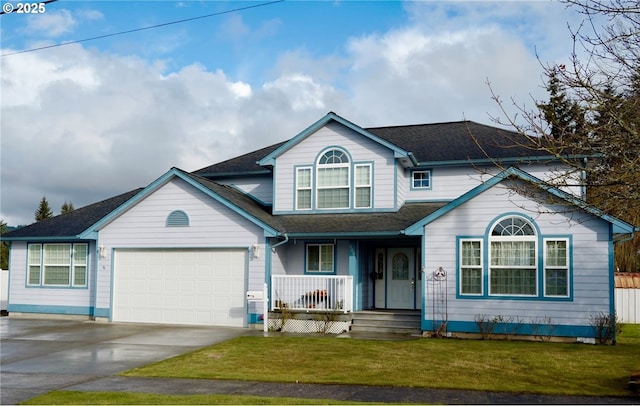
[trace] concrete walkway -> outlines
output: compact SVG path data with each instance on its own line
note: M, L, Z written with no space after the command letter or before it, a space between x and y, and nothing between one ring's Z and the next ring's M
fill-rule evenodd
M263 334L257 330L222 328L131 324L103 324L90 322L14 319L3 317L0 321L0 401L2 405L15 404L53 390L101 391L167 394L222 394L342 400L348 402L360 401L394 403L453 404L640 404L640 398L630 398L555 396L416 388L382 387L347 385L324 385L300 383L274 383L243 381L145 378L113 376L120 372L175 356L239 336Z

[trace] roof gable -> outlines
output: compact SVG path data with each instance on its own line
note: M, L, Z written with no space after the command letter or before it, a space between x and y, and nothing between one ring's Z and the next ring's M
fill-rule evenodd
M221 185L217 184L199 176L185 172L177 168L172 168L159 178L143 189L127 202L101 219L82 235L85 237L92 233L101 229L113 221L130 208L157 190L172 179L179 178L183 180L189 184L248 220L252 222L264 230L265 235L273 236L278 234L277 227L270 214L254 200L242 193L229 186Z
M424 218L407 228L406 233L410 235L418 235L422 234L424 226L434 221L468 201L506 179L511 178L518 178L552 195L557 198L608 222L612 225L613 234L622 235L634 234L635 229L632 225L605 213L568 193L565 192L546 183L538 178L528 173L514 167L510 167L496 175L487 181L476 187Z
M332 121L336 122L375 142L380 144L388 148L394 152L394 157L399 158L412 159L411 154L394 144L364 129L330 111L329 113L289 140L280 145L257 162L258 165L265 166L274 166L276 158L278 157Z

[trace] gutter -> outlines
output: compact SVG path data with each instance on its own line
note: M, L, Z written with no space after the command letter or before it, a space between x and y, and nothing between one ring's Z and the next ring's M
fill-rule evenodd
M275 249L280 246L283 245L289 241L289 237L287 233L283 233L285 234L283 235L285 239L284 240L277 243L275 245L271 245L270 247L273 253L274 251L275 253Z

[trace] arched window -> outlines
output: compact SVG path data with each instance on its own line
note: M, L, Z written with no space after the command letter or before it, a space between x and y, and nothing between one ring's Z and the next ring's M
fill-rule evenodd
M166 227L185 227L189 226L189 217L184 211L180 210L175 210L168 215L166 221Z
M317 165L317 208L322 209L328 209L349 208L350 192L350 164L348 155L344 151L337 149L330 149L319 157Z
M500 220L492 228L489 237L490 248L489 253L489 295L514 295L533 296L537 295L537 239L533 225L527 220L521 217L512 216Z

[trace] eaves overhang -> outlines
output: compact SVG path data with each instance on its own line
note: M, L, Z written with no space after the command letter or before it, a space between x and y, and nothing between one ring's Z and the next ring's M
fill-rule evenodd
M416 166L421 167L456 167L474 165L489 165L498 163L505 166L509 165L520 164L556 162L560 162L562 161L559 157L551 155L542 155L538 156L527 156L517 157L495 158L466 159L452 160L424 161L417 162ZM587 158L596 158L599 156L591 155L577 155L573 156L561 158L568 160L579 160Z
M266 236L275 236L279 235L279 231L256 217L245 211L228 200L222 197L196 180L195 176L174 167L153 182L122 205L104 217L82 233L79 238L88 238L96 232L103 228L139 202L151 194L174 178L179 178L220 203L263 229Z
M606 221L611 224L612 233L619 238L621 236L632 235L636 229L634 226L617 218L605 213L596 207L592 206L568 193L557 188L528 173L513 167L511 167L503 171L432 213L421 220L406 228L407 235L422 235L424 232L424 226L434 221L504 180L508 178L517 178L530 183L558 198L574 206Z

